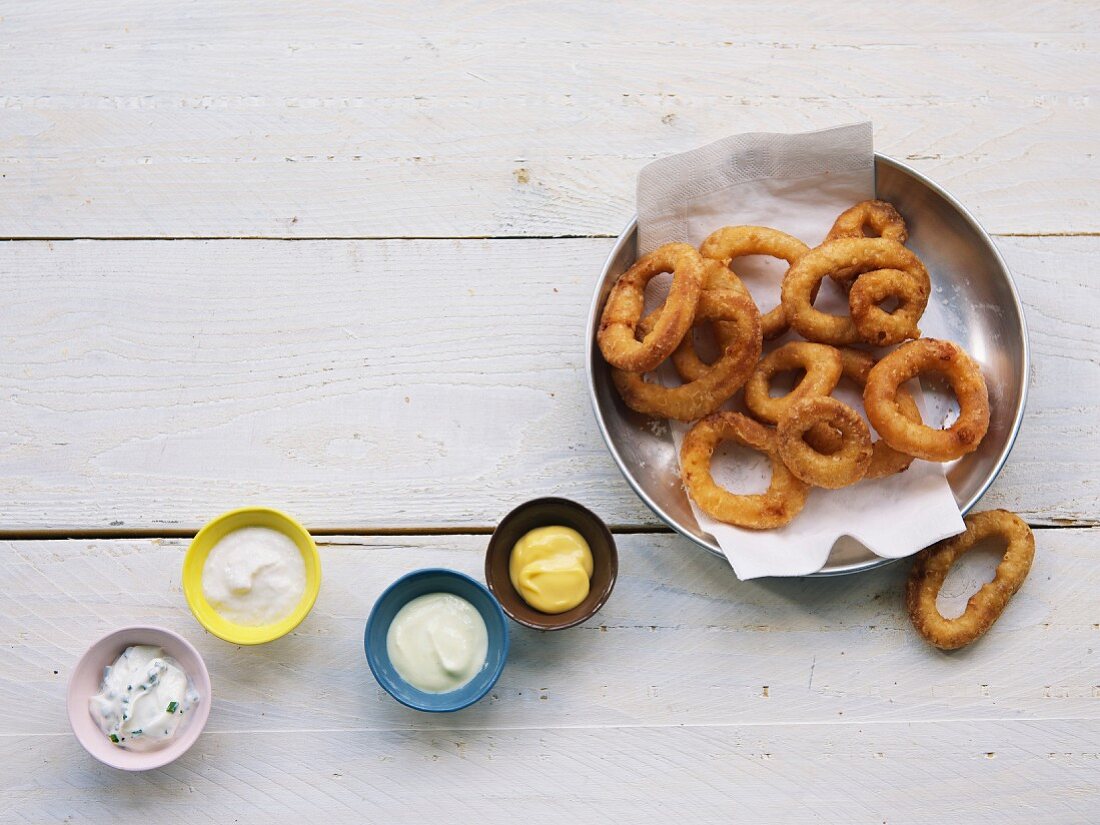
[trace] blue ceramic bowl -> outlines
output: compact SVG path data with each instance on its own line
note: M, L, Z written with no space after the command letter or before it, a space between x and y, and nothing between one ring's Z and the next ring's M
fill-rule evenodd
M368 664L378 683L400 703L416 710L428 712L448 712L460 710L482 699L497 681L505 665L509 648L507 621L498 602L485 586L465 574L448 569L430 568L412 572L398 579L385 590L376 602L367 621L364 642ZM408 602L420 596L438 592L451 593L466 600L478 610L485 622L488 634L488 648L486 662L470 682L455 690L444 693L431 693L417 689L401 678L389 658L386 643L388 629L397 612Z

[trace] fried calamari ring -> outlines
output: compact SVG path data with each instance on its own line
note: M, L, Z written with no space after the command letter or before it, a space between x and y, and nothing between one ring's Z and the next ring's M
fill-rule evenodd
M697 379L677 387L666 387L659 384L646 382L642 373L635 373L612 369L613 381L624 401L631 409L655 417L691 421L714 412L743 385L753 370L761 352L762 342L759 311L750 297L735 292L711 290L703 293L697 311L697 318L731 324L737 329L734 338L725 347L720 357ZM643 320L643 327L660 323L660 310Z
M864 391L864 406L869 419L881 438L896 450L925 460L942 462L953 460L975 450L988 430L990 414L987 388L979 366L964 350L955 343L936 339L923 338L905 344L885 356L870 370ZM910 379L926 373L937 373L946 377L959 403L960 411L957 420L948 428L941 430L910 420L902 414L896 402L900 386Z
M734 259L749 255L764 255L781 259L791 265L809 250L806 244L792 236L772 228L756 226L731 226L714 231L700 246L700 252L703 257L719 261L727 267ZM770 340L787 332L788 324L783 306L779 305L763 315L764 339Z
M804 506L808 487L791 473L781 461L777 451L774 431L739 413L722 411L703 418L685 435L680 452L682 476L689 495L700 509L719 521L751 529L768 529L782 526L790 522ZM711 473L710 466L714 451L719 442L730 440L763 453L770 460L772 475L767 491L761 494L739 495L718 486Z
M685 382L700 379L709 369L711 364L705 361L698 355L695 344L695 331L708 322L699 323L698 318L696 323L673 352L671 358L676 371ZM704 292L711 290L725 290L739 293L751 299L751 295L738 277L724 265L717 261L704 258ZM723 350L736 340L738 334L736 324L722 321L709 322L713 330L718 347Z
M831 241L811 250L789 268L781 286L781 299L789 324L806 339L820 343L846 345L858 342L861 337L851 318L826 314L813 307L813 295L825 276L843 269L850 269L855 275L881 269L895 269L905 271L926 292L930 293L930 280L926 269L913 252L895 241L883 238L852 238Z
M880 200L868 200L856 204L839 215L823 242L844 238L883 237L903 244L908 240L907 228L904 220L891 203ZM856 274L842 269L830 274L832 278L846 290L850 288Z
M941 649L952 650L966 645L983 635L997 620L1028 574L1034 557L1035 543L1033 533L1026 523L1014 514L1003 510L994 510L965 516L966 531L921 551L917 556L907 581L906 602L910 618L916 630L929 643ZM963 614L955 619L945 619L937 608L937 597L951 567L958 558L972 549L982 540L996 537L1004 540L1006 548L992 581L985 584L970 598Z
M876 479L899 473L907 469L913 461L913 457L893 449L882 439L873 442L871 462L864 476L865 480ZM872 356L863 351L845 348L838 351L842 360L843 376L863 388L871 369L876 362ZM841 447L841 434L834 428L824 424L811 428L804 436L804 440L818 453L831 454ZM922 423L920 411L909 391L900 387L896 399L897 406L903 416L917 423Z
M660 247L642 258L621 275L608 296L599 325L597 340L605 359L614 367L641 372L652 370L675 349L692 325L703 282L703 264L698 252L688 244L672 243ZM644 310L646 286L653 277L666 272L673 272L673 279L660 320L642 341L635 340L636 328Z
M922 335L917 325L926 308L929 295L922 282L899 270L891 269L869 271L858 276L850 288L849 299L851 318L863 341L879 346L893 345L910 338L915 339ZM894 312L888 312L877 305L890 298L896 298L899 303Z
M869 430L863 419L856 411L834 398L827 396L802 398L790 405L780 417L776 434L780 457L791 472L801 480L814 486L835 489L856 483L865 476L872 459L872 444ZM804 436L811 428L824 425L839 431L841 443L836 451L826 454L817 451L804 440Z
M767 423L777 423L784 410L794 402L806 397L829 395L839 382L842 372L842 364L840 355L835 348L824 345L804 342L790 342L773 351L760 360L745 387L745 404L756 418ZM802 369L806 373L796 386L785 396L770 397L770 381L778 373Z

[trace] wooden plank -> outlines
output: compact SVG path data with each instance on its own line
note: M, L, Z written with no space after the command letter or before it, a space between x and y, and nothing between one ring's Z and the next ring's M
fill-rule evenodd
M1032 370L1026 416L1019 438L999 479L981 504L1019 510L1028 518L1046 524L1100 523L1100 488L1096 483L1100 446L1094 452L1091 444L1100 445L1100 327L1096 319L1100 310L1100 296L1094 272L1096 257L1100 252L1100 238L997 239L999 247L1006 256L1023 301L1032 351Z
M511 823L519 820L544 821L548 811L571 821L660 823L744 820L812 825L825 821L895 825L958 821L991 823L1051 821L1064 825L1092 825L1098 813L1096 721L1058 720L1050 722L894 723L861 727L846 725L642 727L486 731L457 729L427 735L417 731L328 731L209 735L173 765L138 778L93 764L71 737L0 738L0 775L3 779L8 822L76 821L102 824L151 815L194 822L268 823L294 816L332 823L427 822L445 815L447 823Z
M814 13L755 2L731 18L726 4L693 4L691 12L676 13L655 2L625 15L611 4L572 14L537 4L470 4L432 15L398 5L374 12L329 4L249 11L212 4L147 3L123 16L90 3L19 9L1 21L0 77L19 78L0 93L5 116L0 136L0 224L4 237L349 237L615 234L632 214L635 175L644 162L743 130L798 131L872 117L880 150L909 161L955 193L994 231L1018 233L1096 232L1100 161L1089 140L1100 125L1087 80L1100 75L1095 18L1071 3L991 22L981 4L949 12L937 5L907 5L904 27L884 26L879 5L842 3Z
M583 387L583 312L608 241L563 242L263 242L19 243L0 247L4 289L0 388L3 478L0 482L4 528L56 526L189 530L230 505L263 500L297 513L313 526L404 527L488 525L531 494L564 493L589 502L613 522L650 520L619 478L597 433Z
M194 530L216 513L244 503L267 503L296 513L312 528L325 530L488 528L519 501L542 494L561 494L586 502L615 525L658 524L622 481L597 432L586 396L582 332L593 284L611 242L601 239L528 241L309 241L47 242L0 245L0 336L0 526L6 530ZM1001 244L1024 295L1036 355L1027 422L1008 468L987 499L1040 523L1095 524L1100 507L1095 479L1100 456L1099 296L1090 284L1092 262L1100 251L1100 238L1005 238Z
M1098 202L1090 171L1100 172L1087 135L1098 125L1093 110L1058 94L1019 104L917 100L884 103L860 98L792 98L784 95L759 101L693 95L682 91L671 97L556 98L533 105L506 98L483 101L336 102L314 98L304 109L279 101L250 108L215 100L209 109L178 101L126 104L109 95L60 104L53 98L7 102L5 121L15 136L0 147L6 197L0 201L3 237L400 237L604 235L617 233L633 213L636 173L649 160L703 144L738 130L796 132L874 117L879 150L910 163L956 195L993 231L1016 233L1095 232ZM438 130L450 136L444 144L424 142L423 133Z
M314 612L294 634L268 646L242 649L201 633L183 602L178 576L185 540L43 541L0 542L0 568L6 584L0 642L8 653L0 662L0 782L12 821L135 815L153 794L168 812L190 810L217 822L231 808L248 819L307 809L342 821L369 804L370 818L423 817L429 805L445 806L458 822L491 815L490 802L511 819L557 800L566 814L594 806L604 815L666 821L670 809L699 820L734 811L799 822L844 817L846 821L935 821L966 810L977 821L1004 821L1010 810L1028 821L1037 805L1057 822L1091 822L1098 808L1095 741L1100 729L1094 549L1096 529L1039 530L1033 573L988 637L970 648L948 655L924 646L910 629L900 596L905 564L840 579L737 582L723 563L673 536L620 536L621 578L609 603L597 618L574 630L545 635L513 626L511 659L490 700L445 717L408 712L380 692L365 666L361 630L374 598L399 574L419 566L442 565L479 575L485 538L481 536L325 540L321 547L325 581ZM93 638L124 623L154 623L180 631L197 645L211 670L216 698L207 731L186 758L135 783L85 757L68 731L63 698L68 670ZM989 574L995 561L984 555L962 561L944 589L956 609Z
M362 651L363 628L374 601L388 584L413 568L442 566L483 578L484 535L322 539L323 591L309 619L287 638L255 649L224 643L201 630L184 603L179 581L186 539L11 541L0 543L0 562L8 588L0 639L9 652L0 666L0 732L34 735L66 732L64 686L70 668L93 639L127 623L156 624L180 632L197 646L212 674L217 695L208 730L228 732L330 729L545 728L595 726L910 722L924 720L1100 718L1096 641L1100 630L1100 607L1087 595L1096 588L1095 528L1038 530L1036 562L1028 581L987 638L962 652L946 654L926 646L911 629L901 595L907 563L838 579L780 579L739 583L725 562L672 535L620 535L621 573L613 597L597 617L575 631L545 634L512 625L513 650L506 671L487 702L445 717L410 712L389 698L372 680ZM944 587L956 612L993 570L995 554L979 554L963 561Z
M147 8L128 8L120 13L112 0L57 0L48 4L24 4L6 11L3 22L9 40L64 44L78 48L94 44L184 45L199 42L214 45L269 42L369 43L374 46L421 41L426 36L442 34L475 42L513 42L519 39L601 43L641 40L690 43L715 40L716 31L735 30L748 42L800 42L830 49L850 38L878 44L899 43L918 34L937 34L956 42L1065 36L1083 39L1096 25L1094 9L1078 0L1041 0L1026 7L1007 7L991 17L987 6L973 0L947 6L920 0L884 11L876 0L854 0L841 6L792 3L779 6L765 0L739 2L736 22L722 4L702 1L689 7L671 7L657 0L638 0L627 15L614 5L585 3L581 0L478 0L434 4L429 14L397 2L349 3L333 0L230 7L215 0L151 0Z

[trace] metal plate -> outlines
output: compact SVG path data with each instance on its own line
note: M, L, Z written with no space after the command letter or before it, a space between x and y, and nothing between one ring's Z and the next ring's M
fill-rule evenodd
M906 218L910 235L908 245L920 256L931 274L934 300L938 296L950 296L944 307L952 337L980 363L990 391L991 419L989 431L977 451L947 466L947 478L963 513L968 512L991 485L1007 458L1022 422L1029 374L1029 350L1023 310L1009 271L987 233L954 198L914 170L890 158L876 154L876 196L894 203ZM606 263L595 292L588 320L586 362L590 396L598 425L612 455L629 484L662 521L709 552L722 555L714 538L699 527L683 490L671 434L623 405L611 382L610 370L595 344L595 333L604 302L617 277L636 259L636 219L619 238ZM891 562L860 548L842 552L837 548L817 576L842 574L871 569Z

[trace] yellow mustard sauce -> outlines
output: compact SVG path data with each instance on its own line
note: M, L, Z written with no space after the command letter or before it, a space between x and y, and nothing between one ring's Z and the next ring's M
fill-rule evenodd
M534 609L547 614L563 613L582 603L588 595L593 568L593 559L588 543L578 531L564 526L548 526L534 529L522 536L512 549L509 562L509 573L512 584L525 602Z

